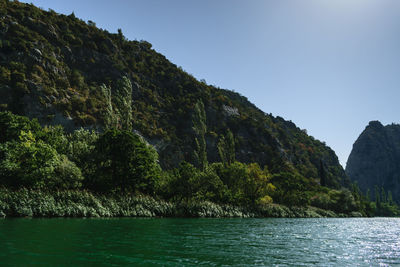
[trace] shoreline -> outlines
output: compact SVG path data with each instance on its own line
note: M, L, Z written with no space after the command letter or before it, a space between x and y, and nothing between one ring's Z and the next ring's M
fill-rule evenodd
M339 213L310 206L302 207L289 207L278 204L270 204L262 206L247 207L243 207L226 204L219 204L207 201L200 201L192 200L180 202L170 202L144 195L137 195L126 193L98 194L83 190L74 190L56 191L52 192L39 190L25 189L13 190L2 188L0 191L0 218L25 217L51 218L56 217L84 218L115 217L160 217L183 218L321 218L366 217L358 212L352 212L348 214Z

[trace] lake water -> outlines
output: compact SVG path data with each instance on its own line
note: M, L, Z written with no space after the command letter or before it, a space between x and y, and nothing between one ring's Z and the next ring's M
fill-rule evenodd
M91 266L120 265L143 266L263 266L267 265L324 266L391 266L400 264L400 219L396 218L315 219L158 219L123 218L119 219L0 219L0 266L24 266L29 265L52 266L76 266L82 265Z

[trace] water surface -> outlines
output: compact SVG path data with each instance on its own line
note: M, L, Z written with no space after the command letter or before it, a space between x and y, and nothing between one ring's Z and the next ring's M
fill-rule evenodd
M394 218L321 219L158 219L123 218L119 219L0 219L0 262L2 266L22 266L26 265L55 266L103 266L116 265L151 266L263 266L267 265L324 266L391 266L400 264L400 219Z

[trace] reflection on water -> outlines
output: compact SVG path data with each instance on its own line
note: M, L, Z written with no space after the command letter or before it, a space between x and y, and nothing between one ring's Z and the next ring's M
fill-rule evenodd
M0 219L0 265L19 266L28 265L66 266L75 265L125 265L196 266L200 265L215 266L282 265L308 266L312 265L325 266L346 266L395 265L400 264L400 219L394 218L319 219L151 219L125 218L121 219Z

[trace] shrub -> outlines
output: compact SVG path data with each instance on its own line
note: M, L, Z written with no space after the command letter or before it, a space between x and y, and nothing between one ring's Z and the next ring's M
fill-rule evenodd
M61 155L56 162L54 169L54 176L50 180L47 187L51 188L64 189L69 189L78 188L82 186L83 177L80 169L64 155Z
M19 138L21 131L30 132L35 134L41 131L41 127L37 120L29 120L27 117L15 115L10 112L6 111L7 112L0 112L0 143L4 143L8 141L15 140L19 140Z
M40 140L36 141L32 133L22 131L20 137L20 141L11 141L0 145L0 180L1 184L13 187L24 187L54 189L63 188L76 188L80 186L83 178L80 171L75 164L71 162L64 156L60 156L54 148Z
M92 187L97 190L104 191L108 191L111 189L135 190L146 193L154 194L155 181L159 179L161 169L158 163L158 155L154 148L149 145L139 136L130 132L120 130L112 129L107 131L100 137L96 143L93 155L95 172L90 181Z

